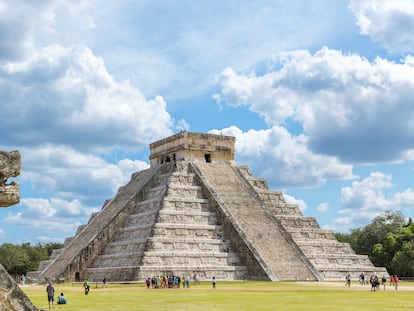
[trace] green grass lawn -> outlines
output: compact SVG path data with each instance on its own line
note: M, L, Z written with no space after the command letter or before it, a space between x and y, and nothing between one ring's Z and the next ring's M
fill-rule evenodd
M98 288L92 282L90 294L85 296L81 284L54 284L55 290L55 299L62 291L68 300L68 305L55 305L55 310L77 311L108 310L118 311L123 310L190 310L194 311L205 310L286 310L315 311L370 310L381 311L412 310L414 306L414 284L401 284L399 290L389 287L384 291L371 292L369 285L362 286L356 283L349 288L342 283L333 282L328 284L313 282L308 283L298 282L218 282L216 289L212 289L210 283L203 283L183 289L146 289L144 284L108 284L106 289ZM38 308L48 310L46 286L28 286L23 287L24 291Z

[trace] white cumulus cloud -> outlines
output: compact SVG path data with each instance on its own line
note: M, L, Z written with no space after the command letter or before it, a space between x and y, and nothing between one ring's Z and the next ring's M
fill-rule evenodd
M372 163L398 161L409 159L414 145L414 107L410 99L414 97L414 67L412 58L408 56L399 63L380 58L370 61L358 55L352 54L348 55L325 47L313 54L305 50L277 53L273 58L273 67L266 73L259 76L255 74L244 75L235 73L231 68L225 69L219 78L221 93L215 97L230 105L247 105L250 110L262 116L269 125L284 126L289 123L296 123L302 128L304 137L298 136L297 140L301 139L304 146L316 153L333 156L343 161L357 163Z
M372 40L379 43L391 52L397 53L414 52L414 38L413 34L414 28L414 2L409 0L395 0L391 1L377 0L351 0L350 5L350 9L356 15L358 25L362 34L370 36Z
M338 230L345 228L340 226L352 223L355 228L369 222L377 216L389 210L397 210L402 212L407 215L411 214L414 208L414 191L409 188L399 192L388 194L387 191L393 188L392 177L381 172L374 172L362 180L353 182L351 186L343 188L341 193L342 199L342 206L338 212L341 216L333 221L339 226Z
M313 153L307 149L307 137L302 135L296 136L291 135L284 127L276 126L266 130L251 130L244 132L235 126L226 129L210 131L211 133L222 134L236 137L236 159L239 164L248 165L256 175L265 178L269 183L271 187L277 189L289 187L314 187L322 185L328 179L349 179L353 178L352 171L352 166L341 163L333 157L325 156Z

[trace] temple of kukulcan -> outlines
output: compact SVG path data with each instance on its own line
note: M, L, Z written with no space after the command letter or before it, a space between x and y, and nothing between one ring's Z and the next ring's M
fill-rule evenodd
M114 198L106 201L100 211L91 215L88 223L79 227L74 237L67 238L62 249L54 251L49 261L42 261L37 272L31 272L28 276L32 281L41 283L50 280L79 281L87 277L92 281L124 282L141 281L148 277L159 275L197 276L201 280L210 280L214 275L217 280L260 280L281 281L343 279L349 273L357 278L361 273L387 275L385 268L374 266L366 255L356 255L348 243L338 243L332 231L321 229L314 218L304 217L297 205L286 203L282 192L269 190L265 179L253 177L247 166L239 166L235 161L235 138L230 136L188 132L182 132L150 144L150 168L133 174L129 183L119 189Z

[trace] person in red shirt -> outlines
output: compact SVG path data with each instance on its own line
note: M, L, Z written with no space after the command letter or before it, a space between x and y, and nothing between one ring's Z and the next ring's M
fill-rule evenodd
M397 275L394 275L393 279L394 287L395 285L395 290L398 290L398 286L399 280Z

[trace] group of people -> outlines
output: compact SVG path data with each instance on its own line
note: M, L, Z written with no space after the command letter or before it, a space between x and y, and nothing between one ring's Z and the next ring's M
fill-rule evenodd
M359 281L361 285L365 285L369 282L371 285L371 291L375 291L380 290L380 285L382 285L384 291L386 288L387 278L384 276L381 277L381 279L376 275L375 274L371 275L368 282L366 281L364 273L362 272L359 277ZM395 288L395 290L398 290L399 279L397 275L390 275L390 284L388 285L392 286L392 284Z
M146 285L148 289L153 288L153 289L168 288L189 288L191 281L191 277L187 275L182 277L173 275L165 276L162 275L160 276L147 277L145 280ZM192 278L194 285L199 283L198 277L195 273ZM214 289L216 285L216 279L213 275L212 285Z
M49 309L52 308L54 308L54 303L55 299L54 298L55 290L51 282L50 281L46 289L48 299ZM67 304L67 301L63 293L63 292L58 296L57 303L58 304Z
M183 277L171 275L169 276L164 276L160 275L162 276L153 276L152 278L148 277L145 280L147 288L159 289L160 288L180 288L182 284L183 289L184 288L189 288L190 286L190 280L191 282L190 276L181 276Z

